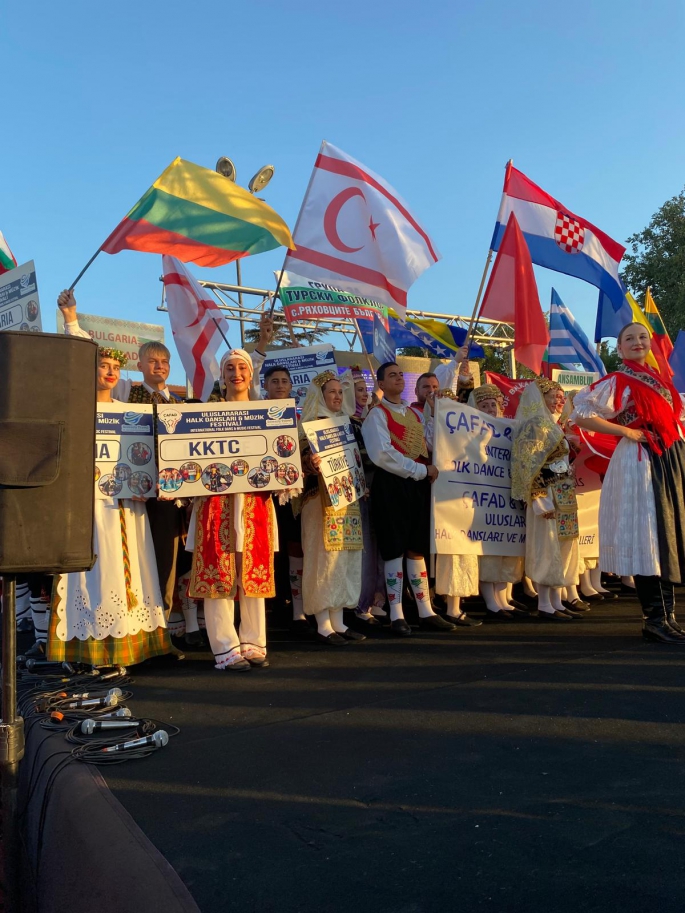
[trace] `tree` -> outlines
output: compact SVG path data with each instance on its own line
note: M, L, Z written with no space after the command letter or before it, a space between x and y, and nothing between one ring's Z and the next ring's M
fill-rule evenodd
M601 341L599 355L608 373L618 370L622 362L620 357L617 352L616 348L610 348L606 341Z
M649 285L667 329L672 337L676 336L679 329L685 326L685 188L679 194L666 201L654 215L646 228L628 238L629 249L623 257L622 278L636 298L642 298Z

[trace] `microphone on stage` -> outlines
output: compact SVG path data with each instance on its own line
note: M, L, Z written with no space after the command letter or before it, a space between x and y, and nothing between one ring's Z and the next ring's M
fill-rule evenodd
M83 693L73 693L70 697L74 699L83 700L91 697L95 697L95 695L88 692ZM122 697L124 692L119 688L116 687L111 689L107 692L107 696L115 695L118 698Z
M66 709L76 709L100 707L109 707L116 706L118 702L118 696L111 694L104 696L106 697L74 701L66 705Z
M101 715L99 719L118 718L131 718L132 715L130 709L126 707L121 707L118 709Z
M95 732L114 729L129 727L138 725L139 721L131 719L127 720L117 720L97 721L90 719L82 721L80 728L83 734L91 735Z
M100 680L102 681L114 678L121 676L126 675L127 671L125 666L119 665L109 672L104 674L100 675Z
M136 739L112 746L101 749L102 752L111 752L129 750L143 748L149 746L156 748L161 748L168 744L169 738L168 733L162 729L149 736Z
M26 662L26 670L32 673L35 669L37 672L44 671L49 673L49 667L56 671L65 671L73 675L75 672L74 668L69 662L57 662L45 660L27 659Z

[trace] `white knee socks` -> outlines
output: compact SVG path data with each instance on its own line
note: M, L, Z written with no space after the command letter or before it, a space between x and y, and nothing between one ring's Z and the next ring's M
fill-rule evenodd
M555 610L550 600L550 592L551 588L549 586L537 584L538 598L538 611L550 614L553 614Z
M334 633L336 633L331 621L331 614L328 610L324 610L315 615L315 619L317 624L317 630L319 634L327 637Z
M447 609L447 613L450 617L459 618L462 614L460 606L460 597L447 595L446 597Z
M596 592L600 594L610 593L602 584L601 581L601 570L598 565L590 571L590 577L592 585Z
M486 604L487 609L491 612L496 613L502 610L502 607L496 597L493 583L481 581L480 584L480 592Z
M420 618L425 618L435 614L431 606L428 579L425 561L423 558L419 559L412 559L408 558L406 563L410 584L417 603L418 613Z
M31 614L34 626L36 642L45 644L47 640L50 606L49 602L40 597L30 597L30 604Z
M581 576L580 581L580 587L581 593L585 596L593 596L597 594L597 591L593 584L590 570L586 569Z
M493 584L495 598L502 609L508 610L512 609L508 601L508 586L506 582L502 582Z
M342 634L347 630L347 626L344 624L343 617L343 608L336 610L329 610L330 622L335 633Z
M385 573L387 594L390 611L390 617L392 621L404 618L402 606L403 572L403 561L401 557L384 562L384 569Z

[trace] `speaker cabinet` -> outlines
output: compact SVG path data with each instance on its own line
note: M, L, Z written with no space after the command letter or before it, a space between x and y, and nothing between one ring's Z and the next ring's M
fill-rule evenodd
M22 574L30 572L65 573L90 569L94 563L92 539L94 498L94 466L97 346L88 339L55 334L0 331L0 574Z

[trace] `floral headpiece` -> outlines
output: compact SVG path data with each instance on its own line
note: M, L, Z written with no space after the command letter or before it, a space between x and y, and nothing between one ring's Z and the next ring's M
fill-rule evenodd
M312 383L320 388L322 388L328 382L332 380L339 380L338 374L330 370L327 370L313 378Z
M484 401L490 399L494 399L502 404L504 400L503 394L496 385L487 383L489 384L483 384L476 388L473 392L475 403L479 406Z
M125 367L128 361L126 354L121 350L109 347L103 347L101 346L97 348L99 357L103 357L110 358L119 362L121 368Z
M563 387L558 382L545 378L536 378L535 382L540 392L544 395L551 391L556 390L563 392Z

